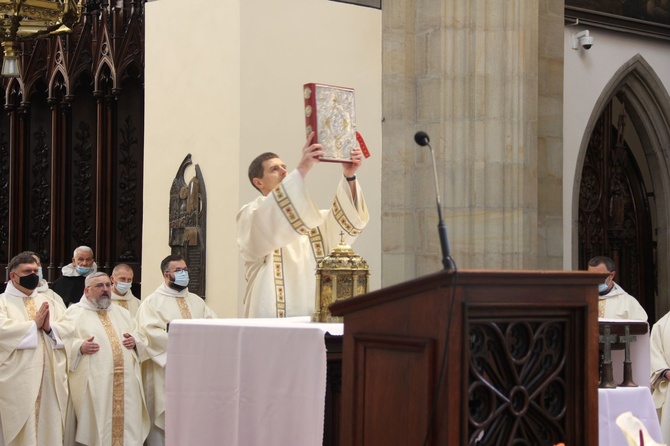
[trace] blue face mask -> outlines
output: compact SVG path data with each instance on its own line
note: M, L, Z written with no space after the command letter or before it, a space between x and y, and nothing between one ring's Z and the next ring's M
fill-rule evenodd
M76 266L75 269L79 275L84 276L91 272L92 267Z
M608 288L608 286L606 282L598 285L598 290L600 295L605 295Z
M39 281L42 281L43 277L42 267L39 267L38 269L38 273Z
M132 283L128 282L116 282L115 287L118 292L120 295L124 295L128 292L132 285Z
M188 286L189 282L189 275L188 271L184 270L180 270L182 271L175 271L174 275L174 279L173 283L178 286L183 287L184 287Z

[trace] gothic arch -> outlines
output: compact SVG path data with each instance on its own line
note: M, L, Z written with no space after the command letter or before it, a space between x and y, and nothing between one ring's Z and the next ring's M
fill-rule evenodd
M634 127L640 138L651 175L651 180L655 196L655 217L657 236L657 277L658 295L656 299L656 313L659 317L670 310L670 96L657 75L648 63L641 55L637 54L619 68L603 90L594 107L581 140L572 195L572 207L573 215L578 215L579 196L583 164L590 137L597 121L606 106L615 96L625 104L626 110ZM573 245L572 260L576 264L577 248L577 224L573 220L572 237Z
M59 78L62 82L62 88L64 91L66 97L71 95L71 84L68 72L65 66L65 53L61 39L54 39L55 44L52 53L52 57L54 61L54 65L50 76L48 80L48 97L53 99L56 95L55 89Z

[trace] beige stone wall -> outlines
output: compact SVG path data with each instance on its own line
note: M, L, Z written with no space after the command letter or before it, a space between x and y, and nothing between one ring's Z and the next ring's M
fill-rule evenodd
M428 149L420 149L413 142L414 131L425 130L430 136L437 160L444 217L448 227L452 255L459 268L508 269L561 268L561 190L562 39L562 1L521 0L513 2L450 0L428 2L391 0L383 4L383 111L384 115L383 140L384 150L382 199L383 205L383 284L387 285L441 269L433 170ZM544 34L537 33L541 24Z
M537 161L538 181L538 218L537 269L558 270L563 269L564 252L563 247L563 183L565 179L563 168L564 139L563 141L564 61L563 35L564 29L564 0L552 0L539 3L539 32L537 38L538 44L538 74L538 157Z

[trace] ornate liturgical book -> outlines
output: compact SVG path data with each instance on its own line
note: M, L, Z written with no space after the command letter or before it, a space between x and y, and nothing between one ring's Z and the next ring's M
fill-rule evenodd
M322 144L327 155L322 157L320 161L339 162L351 162L351 151L358 146L356 135L355 112L354 89L314 83L304 84L304 95L306 126L307 136L314 130L315 136L312 142Z

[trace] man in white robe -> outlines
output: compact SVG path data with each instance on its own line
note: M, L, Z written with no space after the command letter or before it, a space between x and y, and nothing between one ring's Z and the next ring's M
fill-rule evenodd
M131 288L134 276L134 273L132 269L129 265L121 263L121 264L116 265L112 272L111 281L113 285L111 298L113 303L129 311L132 317L135 317L140 304L140 301L133 294Z
M650 344L651 366L651 385L652 395L659 419L664 442L670 445L670 393L668 389L670 377L670 313L667 313L653 325L651 332Z
M647 321L648 317L645 310L634 297L630 295L617 284L613 280L616 274L614 261L608 257L602 256L597 256L588 261L588 271L597 273L608 274L606 280L599 285L599 319L618 319Z
M76 444L91 446L122 445L141 445L149 433L149 418L143 394L140 359L138 355L142 353L146 344L137 333L137 324L128 311L111 303L111 282L106 273L97 272L86 276L84 296L80 301L67 309L64 319L75 327L73 339L68 345L70 395L76 417Z
M241 256L244 261L247 283L244 300L244 317L277 317L312 316L315 304L315 272L317 261L330 254L331 249L341 241L342 233L347 244L351 244L370 220L367 208L360 186L356 180L356 174L363 158L360 148L352 150L352 163L343 163L343 176L337 189L332 206L329 210L318 210L305 187L304 177L325 153L321 144L311 144L314 132L307 139L301 160L295 170L288 173L286 166L276 154L267 152L257 157L249 167L249 178L252 184L262 195L242 208L237 214L237 239Z
M72 335L73 327L65 322L57 322L62 316L62 308L53 304L44 294L36 292L39 282L37 263L30 254L21 254L11 259L8 265L9 279L5 292L0 295L0 421L2 432L0 444L10 446L62 446L68 394L67 383L65 344Z
M175 319L181 319L216 318L215 313L207 306L202 298L188 291L189 276L187 264L181 255L169 255L161 263L161 269L164 279L164 283L142 301L137 313L137 320L140 332L143 337L147 339L148 345L143 358L142 369L146 400L151 422L151 429L146 442L148 446L163 446L165 439L165 371L167 363L168 324Z

